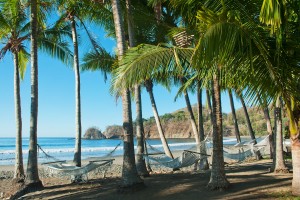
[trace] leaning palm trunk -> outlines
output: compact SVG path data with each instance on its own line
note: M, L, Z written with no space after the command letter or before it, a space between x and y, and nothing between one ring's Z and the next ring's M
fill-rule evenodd
M274 172L277 173L287 173L289 172L285 164L283 156L283 142L282 129L282 125L281 102L280 97L278 97L276 103L275 113L276 125L276 143L275 150L276 148Z
M213 190L220 189L224 189L228 188L229 184L225 174L224 162L223 151L223 144L222 121L221 98L220 90L218 72L214 75L213 80L212 100L213 118L213 151L212 164L210 180L207 186L209 188Z
M135 85L135 92L136 112L136 132L137 144L136 163L136 167L139 175L146 177L150 175L149 174L147 170L145 160L143 155L144 153L144 131L142 113L142 105L141 94L141 90L139 85ZM132 15L131 2L130 0L126 0L127 15L129 43L130 48L131 47L136 47L135 40L134 27Z
M134 153L133 134L132 120L131 105L130 93L128 89L124 89L122 93L123 120L124 141L123 146L124 152L123 157L122 180L122 188L126 188L139 187L144 185L143 181L142 181L138 175L135 163ZM125 42L124 31L122 22L121 17L121 9L119 0L111 0L116 35L118 52L118 59L121 60L124 54L125 50Z
M251 139L252 140L254 141L254 145L255 144L257 143L254 132L252 126L249 115L247 110L246 105L242 96L240 94L240 98L242 105L245 115L248 129ZM262 157L259 150L258 152L257 150L256 155L256 159L258 160L262 159Z
M149 94L153 112L156 123L158 130L159 135L163 146L164 151L166 155L173 159L174 158L170 150L166 139L164 134L160 120L157 109L153 93L153 84L151 80L146 80L145 83L146 89Z
M231 89L228 89L229 98L230 100L230 104L232 112L232 117L234 125L234 129L236 138L237 139L237 143L240 143L241 141L239 129L236 116L234 102L233 103L233 98Z
M37 42L38 35L37 30L37 0L32 0L30 5L31 9L31 105L30 128L29 148L28 153L28 160L26 178L26 184L30 187L37 188L42 187L42 183L39 178L38 169L37 146L37 132L38 110L38 65Z
M200 145L200 137L198 132L196 123L192 108L190 101L189 96L187 92L188 91L184 91L184 95L187 107L188 112L190 117L190 121L191 123L194 136L196 144Z
M20 80L19 69L18 54L14 52L14 72L15 70L14 77L14 86L15 104L15 108L16 128L16 144L15 161L15 165L14 178L18 181L24 180L25 177L23 164L22 145L22 125L21 108L20 87Z
M81 108L80 89L80 74L79 69L78 46L77 35L75 19L72 16L71 22L72 36L74 51L74 61L75 81L75 85L76 101L75 110L76 115L75 119L76 127L75 148L74 157L73 161L76 166L80 167L81 165Z
M269 134L270 153L270 157L272 160L274 153L274 148L275 148L273 144L273 139L274 137L272 129L270 116L269 114L269 110L267 106L263 109L264 115L264 117L266 121L268 136Z
M143 155L144 153L144 129L143 125L142 112L141 95L140 86L136 85L135 88L135 92L136 110L136 114L137 118L136 119L136 129L137 145L136 164L138 173L139 175L144 176L144 177L149 176L149 172L147 170L145 160Z
M200 142L203 141L204 141L205 137L204 132L203 121L202 98L202 94L201 83L199 80L197 87L197 97L198 105L197 109L198 111L198 129L200 138ZM205 170L209 169L209 166L208 161L206 156L202 157L203 154L206 154L205 148L201 148L200 157L201 157L199 165L199 169L204 170Z

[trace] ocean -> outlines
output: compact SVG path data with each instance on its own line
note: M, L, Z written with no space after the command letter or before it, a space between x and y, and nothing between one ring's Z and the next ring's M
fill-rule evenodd
M60 160L72 160L74 153L75 139L66 137L38 137L38 143L42 150L39 149L38 154L39 159L38 160L39 163L54 161L55 159ZM123 155L123 141L119 139L103 139L101 140L82 140L82 159L86 159L90 157L100 157L106 155L116 148L117 145L120 144L114 152L113 156ZM15 162L15 138L0 138L0 165L13 165ZM171 151L178 151L188 149L195 145L194 139L168 139L168 143ZM24 164L28 163L27 162L28 154L29 138L23 138L22 143ZM147 142L152 146L162 151L163 151L162 145L160 139L148 139ZM224 138L224 144L235 144L236 140L233 138ZM47 157L45 153L52 157L52 158ZM136 138L134 142L136 150Z

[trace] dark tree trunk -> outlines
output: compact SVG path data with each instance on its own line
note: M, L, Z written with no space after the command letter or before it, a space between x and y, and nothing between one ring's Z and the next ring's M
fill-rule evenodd
M223 144L222 121L221 97L219 82L219 72L216 72L218 73L214 75L213 82L212 98L213 112L213 151L212 164L210 180L207 186L209 188L213 190L222 190L228 188L229 184L225 174L224 162L223 151Z
M15 164L14 179L18 182L23 181L25 178L24 168L23 163L22 142L22 124L21 107L20 86L19 64L18 59L18 53L13 53L14 57L14 87L15 105L15 109L16 129L16 143L15 160Z
M239 129L237 120L235 111L235 107L234 105L232 93L231 89L228 89L229 98L230 100L230 104L232 112L232 116L234 127L235 134L237 141L237 143L240 143L241 141Z
M210 117L211 125L213 124L213 116L211 102L211 98L209 89L206 89L206 94L208 109L208 113Z
M242 104L246 119L248 129L250 137L252 138L250 139L254 141L254 144L257 144L256 137L255 139L255 134L253 130L249 115L247 109L246 105L242 96L240 94L240 99ZM262 159L262 157L259 150L258 152L257 150L256 155L256 159L258 160Z
M147 170L145 160L143 154L144 156L144 131L142 113L142 109L141 96L140 87L136 85L135 87L135 91L136 109L136 128L137 146L136 163L138 174L145 177L149 176L149 172Z
M38 34L37 29L38 31L37 22L37 0L31 0L30 4L31 12L31 102L30 125L30 135L29 139L28 158L27 170L25 182L28 187L33 189L37 189L43 187L42 183L39 178L38 169L37 145L37 132L38 110L38 54L37 50L38 46L37 47L38 42L37 39Z
M142 180L138 175L135 163L134 151L133 134L132 118L130 93L128 89L123 91L122 96L123 118L124 144L123 142L124 153L123 156L122 185L120 189L122 191L127 190L131 191L145 187ZM113 14L114 20L115 30L117 41L118 55L118 59L121 60L124 54L125 50L125 42L124 31L121 16L121 9L119 0L111 0Z
M142 113L142 105L141 94L141 90L139 85L135 85L135 92L136 112L136 131L137 143L136 164L137 170L139 175L145 177L149 176L149 174L146 167L144 156L143 157L144 151L144 131ZM130 0L126 0L127 16L128 27L129 45L131 47L136 47L135 40L134 25L132 15L131 2Z

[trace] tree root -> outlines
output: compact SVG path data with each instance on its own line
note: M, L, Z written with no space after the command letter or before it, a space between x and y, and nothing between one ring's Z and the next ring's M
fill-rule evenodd
M29 193L41 190L43 189L43 185L41 181L37 182L36 182L28 184L24 184L24 186L20 188L17 192L10 197L11 200L14 200L19 198Z
M275 168L274 173L279 174L285 174L289 173L289 169L287 168L278 168L280 169L276 169Z

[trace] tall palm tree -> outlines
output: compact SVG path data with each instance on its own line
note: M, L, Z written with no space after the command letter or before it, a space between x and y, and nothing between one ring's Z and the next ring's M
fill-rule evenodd
M16 130L16 141L15 164L14 178L19 182L24 180L25 176L23 164L22 145L22 123L21 108L20 85L20 78L23 79L29 57L29 53L26 52L24 45L24 41L29 39L30 34L25 28L28 24L27 17L24 10L20 2L15 2L9 1L1 7L0 17L2 29L0 37L1 41L5 41L5 44L0 51L0 59L2 59L6 54L9 50L13 54L14 66L14 88L15 108Z
M202 100L202 96L201 81L198 81L197 88L197 99L198 105L197 103L198 117L198 129L200 138L200 142L204 141L205 139L204 129L203 118L203 111ZM201 170L205 170L209 169L209 166L208 161L206 156L201 159L200 158L199 167ZM202 154L206 154L205 148L201 148L200 156L202 156Z
M75 126L76 128L74 157L73 161L76 166L81 166L81 139L82 135L81 116L81 101L80 74L79 55L78 48L79 46L78 41L77 22L79 22L86 28L83 21L88 15L92 15L94 10L93 11L94 4L88 1L82 0L84 1L72 1L60 0L57 2L58 6L59 11L60 10L61 14L60 18L57 23L59 25L68 22L72 34L73 52L73 66L75 78ZM91 37L87 29L86 30L90 40L93 45L96 45L94 40Z
M276 135L275 155L274 172L277 173L288 173L289 171L286 166L285 163L283 155L283 143L282 124L282 116L281 112L282 108L281 98L279 96L276 101L275 114L276 131L275 135Z
M30 125L30 131L28 159L26 178L26 184L30 187L43 187L41 180L39 178L38 170L37 153L37 131L38 109L38 51L37 53L38 45L38 33L37 4L37 0L31 0L30 3L30 10L31 16L30 20L31 26L31 102Z
M62 13L61 16L61 21L63 19L69 22L72 34L73 50L73 65L75 76L75 123L76 129L75 140L75 144L74 157L73 161L75 165L76 166L80 167L81 165L81 136L82 132L81 121L81 112L80 81L79 61L78 42L78 37L76 25L76 21L75 21L77 16L80 16L79 11L78 9L82 9L84 8L82 3L78 3L74 1L65 1L63 0L58 2L58 6Z
M221 95L219 83L219 74L218 72L214 75L213 79L212 84L213 91L212 89L212 95L213 123L213 153L212 164L210 180L207 186L212 189L216 189L216 187L225 188L229 187L229 183L226 177L225 172L224 166L223 149L223 142L222 121L221 99Z
M246 119L247 125L251 140L253 140L253 143L256 144L257 144L257 143L254 131L252 127L252 126L249 115L247 109L245 102L242 96L240 95L239 95L242 105ZM262 157L259 151L257 151L256 154L256 159L258 160L262 159Z
M144 129L143 124L142 109L141 90L140 85L135 85L134 88L136 107L136 131L137 143L136 164L137 170L139 175L146 177L149 176L149 172L147 170L145 160L143 155L144 153ZM129 43L129 47L134 47L136 46L136 42L134 26L134 20L132 17L132 5L130 0L126 0L127 15L128 29Z
M229 99L230 99L230 103L232 114L233 121L234 125L234 129L237 141L237 143L240 143L241 141L239 129L236 116L234 104L233 100L232 91L231 89L228 89Z
M153 81L151 80L145 80L144 82L145 86L150 98L151 103L154 116L158 130L159 135L162 143L165 154L171 158L174 158L172 153L171 152L166 139L165 136L161 123L160 118L158 113L156 104L153 92Z
M293 44L295 40L299 41L298 37L293 37L293 34L299 35L299 31L297 27L299 26L299 19L293 22L288 19L292 16L292 12L287 11L287 7L295 13L300 13L299 5L299 1L288 1L280 0L278 1L264 0L261 8L260 17L261 22L265 23L271 27L271 33L275 36L276 44L276 53L274 57L276 61L276 66L280 67L283 63L283 65L290 62L290 60L294 60L296 56L294 52L298 51L296 45L283 45L283 43L288 44ZM299 196L300 194L300 149L299 130L298 126L299 120L299 104L294 95L287 94L285 85L282 85L281 90L285 94L282 94L288 112L289 122L289 126L291 139L291 143L293 158L293 171L292 194ZM292 53L285 55L283 49L286 46L290 46L291 51ZM287 31L288 23L293 27L289 33ZM292 42L286 35L292 36ZM298 79L294 83L299 84ZM285 59L286 55L289 59ZM292 65L298 65L293 63Z
M124 89L122 92L123 119L124 141L123 145L124 150L123 159L122 181L122 185L124 188L133 187L139 187L137 188L143 187L144 183L140 178L137 173L134 156L133 132L132 121L131 106L130 101L130 93L128 89ZM121 14L121 9L119 0L111 0L112 9L113 13L117 43L118 55L120 61L126 50L124 33L123 24Z

